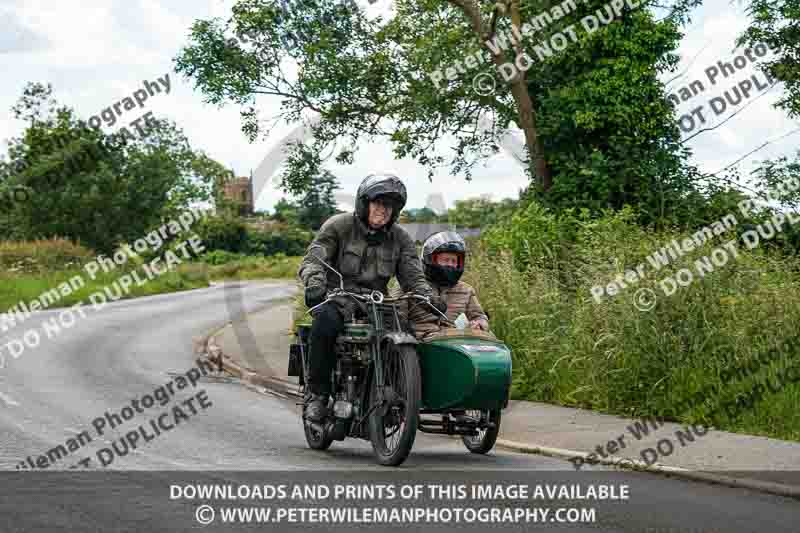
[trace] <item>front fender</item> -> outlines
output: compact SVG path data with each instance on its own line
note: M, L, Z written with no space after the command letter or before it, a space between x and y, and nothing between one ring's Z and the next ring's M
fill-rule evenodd
M408 333L402 332L389 332L382 335L380 341L381 345L384 341L389 340L396 345L414 345L418 344L417 339L412 335Z

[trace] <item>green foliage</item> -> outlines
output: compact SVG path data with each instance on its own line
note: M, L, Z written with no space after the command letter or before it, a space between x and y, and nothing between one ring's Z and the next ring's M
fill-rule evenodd
M515 235L537 245L518 247L525 252L526 268L521 268L511 253L474 245L465 280L476 288L482 303L491 316L491 329L512 348L514 356L514 397L598 410L626 416L668 416L686 423L709 423L721 429L748 432L781 438L800 439L800 416L794 406L800 396L800 384L785 385L777 394L769 392L737 418L730 418L715 407L741 393L782 366L800 363L796 342L752 379L733 382L722 377L725 369L747 365L762 353L795 335L800 324L800 274L792 261L761 247L751 251L739 246L739 256L670 295L663 294L659 281L685 267L696 272L694 262L736 235L721 236L655 272L645 257L674 239L681 240L690 232L678 230L657 231L637 225L634 211L625 210L594 218L573 217L563 222L553 219L551 213L528 209L529 232ZM645 277L614 296L595 302L590 288L608 283L644 262ZM548 250L566 231L572 242L558 271L551 268L553 254ZM657 298L654 309L641 312L634 303L637 289L651 289Z
M248 254L258 254L269 256L280 254L291 256L295 256L304 255L307 247L313 238L313 233L295 226L281 226L268 230L249 230L245 249Z
M215 249L200 256L199 260L207 264L216 266L242 260L246 257L244 254L234 253L225 250Z
M211 279L227 280L248 279L296 279L297 273L302 257L287 257L280 253L270 257L247 257L243 259L209 267L208 274Z
M276 203L274 207L274 214L270 217L276 221L294 225L298 224L299 216L298 212L299 206L285 198L281 198Z
M339 189L337 178L328 169L310 178L308 191L297 204L297 221L301 226L317 231L327 219L338 212L337 203L334 197L334 191Z
M510 199L505 199L500 202L493 202L486 198L472 198L474 199L460 200L456 201L454 207L448 210L448 222L455 224L459 227L474 228L485 228L505 219L511 215L517 206L518 201Z
M569 262L569 252L575 240L580 223L588 221L588 214L585 210L578 216L574 216L574 210L566 210L558 213L535 202L529 202L526 207L517 211L503 223L489 228L482 237L488 252L496 255L508 252L519 269L524 270L533 263L542 268L558 269L560 264Z
M775 160L764 161L753 173L755 187L761 192L760 196L764 198L772 198L781 205L795 210L800 208L800 152L798 152L793 159L783 156ZM795 180L794 185L791 180Z
M298 200L292 201L282 197L274 206L274 214L269 218L279 222L284 222L292 226L299 226L316 231L331 216L339 212L337 208L337 203L334 196L334 191L339 189L337 178L328 170L321 170L315 175L305 176L302 183L291 190L295 193L303 197Z
M51 97L52 87L29 83L19 103L13 108L16 117L30 124L20 137L10 140L9 160L0 167L0 186L24 186L30 193L31 201L13 203L6 222L14 231L5 238L28 239L62 237L85 244L99 252L112 252L118 244L135 240L167 220L174 218L195 202L209 199L211 175L218 166L205 155L192 152L185 137L174 125L163 122L150 129L146 140L133 140L116 135L108 136L77 119L71 109L57 106Z
M81 276L85 283L83 287L58 300L57 307L69 306L79 303L87 303L91 294L98 292L118 281L119 277L130 271L127 267L100 273L92 280L82 269L50 270L32 273L0 273L0 312L4 312L22 301L29 302L76 276ZM125 299L199 288L209 287L207 274L204 268L191 264L181 264L174 270L154 278L143 285L133 284L127 292L123 292L121 297ZM147 275L139 269L139 275L143 280Z
M75 269L87 262L94 259L95 255L93 251L64 239L48 239L50 240L26 241L0 241L0 269L10 273L32 273L50 271Z
M770 60L763 63L763 68L769 72L774 79L784 82L785 94L775 105L786 110L794 117L800 116L800 0L749 0L748 12L751 24L738 40L737 44L755 46L760 43L764 43L775 52L775 56Z
M77 276L83 280L83 286L57 300L54 306L61 307L88 302L91 294L98 292L118 281L121 276L137 270L140 279L146 279L147 275L141 267L142 259L135 258L107 272L101 270L93 279L82 267L97 257L93 251L63 239L51 239L36 241L0 241L0 312L4 312L20 302L29 302ZM135 284L122 294L122 299L206 287L208 280L206 269L201 265L182 263L176 269L153 278L142 285Z
M207 251L219 250L234 253L242 253L247 250L248 234L247 229L243 222L236 218L226 215L206 217L195 225L195 230L202 241Z
M260 225L251 226L246 224L240 219L223 214L217 216L207 217L196 224L196 230L204 244L206 252L221 251L233 254L269 256L279 254L294 256L304 254L306 248L313 238L312 233L293 225L284 224Z
M587 208L597 215L604 209L619 209L626 205L636 205L644 223L678 221L675 212L694 189L693 182L697 177L686 165L687 152L682 148L672 106L668 101L658 74L675 69L678 59L675 52L681 38L679 22L673 19L659 20L647 9L628 10L614 22L589 34L580 23L581 19L603 7L607 1L578 2L578 9L546 29L548 34L572 24L577 30L578 42L571 45L569 51L537 62L536 75L531 77L528 88L536 108L538 125L553 178L553 187L545 194L535 194L541 203L558 208Z
M283 188L292 193L309 190L311 177L319 174L326 148L344 140L336 160L352 163L356 142L386 136L394 145L395 157L413 157L432 174L443 165L468 179L475 164L498 152L497 134L504 125L520 123L520 103L507 82L488 64L465 66L464 57L479 52L486 36L477 34L458 2L396 0L392 19L370 18L350 0L307 0L296 6L275 0L239 0L227 22L218 19L198 21L192 28L191 42L176 58L176 69L193 80L211 103L232 102L243 106L244 127L254 139L261 132L254 102L257 94L281 95L281 117L292 123L311 110L320 115L312 146L295 144L283 175ZM657 74L675 68L680 26L697 0L679 0L670 16L655 20L646 2L588 37L578 20L606 3L594 0L521 43L530 57L537 58L534 46L568 24L575 24L580 42L570 44L569 50L535 63L526 76L535 111L537 135L544 141L545 156L554 173L555 188L547 196L548 205L561 208L587 208L595 213L629 204L639 206L645 223L656 219L668 224L680 220L671 210L680 209L682 200L693 191L692 180L697 177L686 166L672 110ZM489 72L497 77L497 90L491 95L478 95L471 86L476 74ZM519 4L523 21L553 5L550 1L525 0ZM431 79L435 70L460 64L455 79ZM430 149L446 137L453 143L450 159ZM285 58L300 65L297 80L284 76ZM474 131L480 117L492 117L496 126L483 132ZM509 16L499 16L498 32L510 29ZM487 24L496 6L484 5L481 15ZM514 50L503 52L507 61L514 62Z

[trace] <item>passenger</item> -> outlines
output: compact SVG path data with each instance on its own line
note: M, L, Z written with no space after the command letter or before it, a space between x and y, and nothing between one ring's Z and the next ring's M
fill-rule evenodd
M479 302L475 289L460 279L465 269L466 245L464 240L457 232L447 231L434 234L427 239L422 248L421 256L425 277L437 295L441 296L447 304L447 317L453 323L462 312L469 321L469 327L489 332L489 321ZM444 327L442 317L424 304L417 304L412 300L404 300L400 306L400 312L407 320L417 339L424 340L437 333ZM397 296L402 292L396 289L392 296Z

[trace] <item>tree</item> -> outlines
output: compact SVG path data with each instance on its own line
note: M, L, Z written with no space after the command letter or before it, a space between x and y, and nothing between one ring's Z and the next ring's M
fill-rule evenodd
M324 170L320 175L312 178L310 190L299 203L298 214L298 221L300 225L315 230L319 229L328 218L338 212L337 207L337 203L334 197L334 191L339 189L337 178L328 170Z
M140 238L153 228L175 217L193 203L210 199L212 173L220 167L204 154L192 151L184 135L173 125L160 120L151 126L145 139L132 139L117 135L106 135L76 118L72 109L58 106L52 98L52 86L33 83L27 85L17 105L12 108L16 117L30 123L21 136L10 140L9 161L3 164L3 180L7 185L25 187L30 193L32 201L13 204L12 213L19 238L66 237L108 254L119 244Z
M474 198L472 199L460 200L455 202L455 206L448 211L448 218L449 222L459 227L474 228L485 228L511 215L519 202L511 199L505 199L498 203L486 198Z
M646 222L664 219L681 206L684 197L696 189L697 173L687 164L688 150L682 147L673 107L668 101L659 75L675 69L679 58L675 53L682 36L680 30L684 14L694 3L688 2L676 6L680 11L659 19L647 7L623 10L612 23L597 27L582 22L604 10L605 0L589 0L577 4L577 8L548 27L548 31L565 31L571 26L576 29L578 40L566 53L545 58L539 65L536 77L528 86L538 107L539 122L554 179L554 187L545 194L534 194L542 204L560 208L587 208L596 215L606 208L620 209L625 205L636 205Z
M435 223L439 221L435 212L431 209L427 207L422 207L424 208L412 209L407 210L407 218L409 223Z
M784 82L786 93L775 105L789 112L790 116L796 117L800 116L800 0L750 0L747 11L752 20L749 27L740 37L736 44L754 47L764 43L776 54L773 60L764 62L763 67L775 79Z
M676 158L675 125L656 72L676 65L673 53L680 36L678 29L690 7L700 0L679 0L669 15L657 21L647 8L656 2L644 0L635 12L625 7L616 21L587 37L577 24L578 38L567 51L534 62L530 75L521 70L506 82L497 71L497 66L536 56L536 47L602 3L590 0L558 23L538 31L527 31L524 41L509 43L513 28L560 3L537 0L504 0L488 5L469 0L395 0L396 15L388 21L368 19L352 0L305 0L288 7L282 2L263 0L239 0L228 22L217 19L198 21L192 27L191 42L176 58L177 70L195 82L210 103L234 102L243 106L244 128L253 139L261 132L254 99L262 94L281 97L283 119L294 122L310 111L320 115L311 146L296 144L283 176L282 187L295 193L309 189L309 176L317 173L327 147L335 141L346 142L336 157L340 163L352 162L357 140L383 136L392 141L396 157L412 156L432 173L445 164L469 179L473 165L498 151L497 135L510 122L523 130L529 152L528 171L536 186L548 193L560 178L568 182L556 192L559 202L571 196L596 208L620 205L646 189L634 176L658 192L684 186L680 158ZM473 80L478 74L494 76L497 88L492 95L473 91ZM431 148L446 137L455 141L450 160L432 153ZM455 64L445 79L431 74ZM620 172L621 160L637 160L637 164ZM483 57L489 63L471 64L464 57ZM598 66L593 68L594 54L600 52ZM483 121L490 125L485 131L478 126ZM285 72L297 67L297 76ZM591 182L583 189L579 180Z
M276 221L287 223L291 225L294 225L298 223L299 215L298 211L299 207L298 205L289 201L285 198L280 198L274 207L274 213L271 218Z
M276 221L286 223L290 225L296 225L316 231L331 216L339 212L337 208L337 203L334 197L334 191L339 189L337 179L329 170L324 170L318 175L310 178L310 190L299 200L293 201L282 198L276 203L274 208L275 212L271 218Z

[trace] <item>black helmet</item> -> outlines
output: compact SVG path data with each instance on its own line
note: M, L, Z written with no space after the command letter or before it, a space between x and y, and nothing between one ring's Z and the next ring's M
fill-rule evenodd
M356 193L355 214L364 224L368 224L369 206L369 202L374 200L380 196L389 197L392 204L392 214L389 221L386 225L387 229L391 227L399 216L400 212L405 206L407 198L407 194L406 189L400 178L392 174L370 174L361 183Z
M424 267L424 272L427 279L441 286L451 287L457 284L464 271L466 255L466 245L464 240L458 233L451 231L446 231L431 235L424 243L422 249L422 260ZM454 253L459 255L458 267L446 267L436 264L434 260L437 253Z

